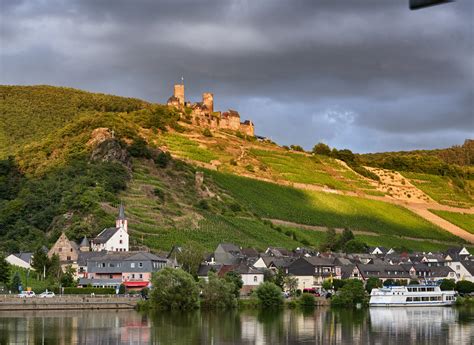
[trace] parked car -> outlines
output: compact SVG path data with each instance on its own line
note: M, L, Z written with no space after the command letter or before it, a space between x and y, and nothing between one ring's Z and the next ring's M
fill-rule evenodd
M38 296L41 298L53 298L55 296L54 292L49 291L45 291Z
M26 298L35 297L36 295L34 291L22 291L19 295L18 293L18 297L22 298Z

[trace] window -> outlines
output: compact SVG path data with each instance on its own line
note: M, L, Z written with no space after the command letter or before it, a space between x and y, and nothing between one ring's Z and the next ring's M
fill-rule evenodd
M141 268L143 267L143 263L141 261L139 264L140 269Z
M69 256L67 256L67 260L71 260L71 257Z
M62 252L62 248L61 247L57 249L59 250L57 251Z
M257 276L254 276L254 282L257 282L258 278L257 280Z
M121 244L123 244L123 241L121 240L118 242Z
M135 263L131 263L131 268L135 268Z
M112 279L113 279L113 275L109 275L109 278Z
M135 274L132 274L132 279L135 279Z
M456 270L460 270L460 265L456 265Z
M102 263L102 267L105 268L106 266L106 264L104 263Z
M70 252L73 252L73 248L70 248Z
M142 279L143 278L143 274L139 274L139 278Z

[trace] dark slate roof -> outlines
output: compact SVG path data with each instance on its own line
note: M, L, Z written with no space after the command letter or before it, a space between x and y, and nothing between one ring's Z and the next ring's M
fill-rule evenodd
M462 261L461 263L472 276L474 276L474 261L468 260L464 260L466 261Z
M200 277L207 277L210 271L214 270L217 274L219 272L223 265L219 264L215 264L217 265L200 265L198 270L197 275Z
M240 248L237 246L231 243L221 243L220 245L222 249L226 252L231 253L240 253Z
M454 272L450 267L446 266L435 266L433 267L429 267L430 271L429 276L438 277L444 277L448 276L449 273Z
M22 252L18 253L12 254L17 257L23 261L28 263L32 263L31 262L33 255L33 253L31 252Z
M356 267L356 265L354 264L346 264L341 266L341 279L347 279L351 277L354 267Z
M118 219L122 220L126 220L124 207L123 203L121 203L119 209L119 214Z
M252 248L242 248L241 251L242 254L247 257L258 257L259 255L258 251L256 249Z
M93 238L93 243L99 244L104 243L105 243L120 229L113 227L115 228L107 228L102 231L94 240Z
M85 235L80 244L80 247L89 247L89 241Z
M106 251L96 252L91 251L89 252L79 252L78 255L77 264L80 266L85 266L87 265L87 261L94 258L98 258L103 256L107 254L107 252Z
M230 270L241 274L262 274L264 273L255 268L249 266L245 264L240 264L235 266Z
M362 264L358 264L359 271L364 278L371 277L388 278L392 278L396 279L401 278L410 278L409 272L401 265L377 264L368 264L364 265ZM397 274L393 273L397 272Z
M282 258L270 258L272 259L270 263L271 266L275 266L277 268L285 268L289 266L295 260L294 258L284 257Z

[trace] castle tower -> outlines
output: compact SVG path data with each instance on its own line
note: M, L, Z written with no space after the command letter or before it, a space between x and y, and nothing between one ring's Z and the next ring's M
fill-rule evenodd
M207 92L202 94L202 102L208 109L211 114L214 112L213 107L213 94L211 93L207 93Z
M119 209L119 214L117 219L116 220L116 228L122 228L126 231L124 232L128 232L128 222L125 216L125 213L123 204L121 202Z
M184 105L185 101L185 95L184 84L175 84L174 87L174 97L178 99L180 105Z

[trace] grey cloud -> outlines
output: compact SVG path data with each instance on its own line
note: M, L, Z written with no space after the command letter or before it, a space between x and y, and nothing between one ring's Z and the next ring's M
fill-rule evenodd
M409 11L406 1L363 0L347 2L329 1L243 1L155 1L101 0L61 1L5 1L1 3L2 16L0 26L2 45L0 53L0 82L6 83L66 85L90 90L144 98L163 103L171 92L173 82L184 74L190 99L198 99L202 91L214 91L218 107L239 109L243 117L254 119L259 133L285 144L298 143L310 147L317 139L356 150L389 150L438 146L441 141L448 145L460 143L472 133L474 116L472 98L474 74L472 24L474 4L467 0L414 12ZM352 114L348 122L341 114Z

